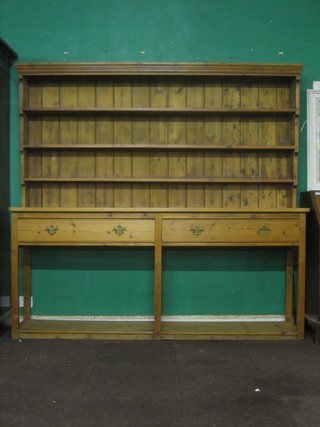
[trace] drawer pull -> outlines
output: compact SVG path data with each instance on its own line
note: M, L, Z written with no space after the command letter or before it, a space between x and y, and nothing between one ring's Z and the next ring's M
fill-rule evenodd
M126 228L119 225L118 226L113 228L114 233L119 236L123 235L125 233L126 229Z
M201 234L204 230L202 227L198 226L193 226L192 225L191 230L194 236L200 236Z
M46 227L46 232L47 230L48 234L52 236L53 235L55 235L58 230L58 227L57 227L53 225L48 226L50 227Z
M265 235L271 232L271 228L266 226L261 226L263 227L259 227L257 230L257 233L261 235Z

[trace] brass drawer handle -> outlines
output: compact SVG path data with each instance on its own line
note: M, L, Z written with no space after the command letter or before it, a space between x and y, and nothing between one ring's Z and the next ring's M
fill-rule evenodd
M50 227L46 227L46 232L47 230L48 234L52 236L53 235L55 235L58 230L58 227L53 225L48 226Z
M194 236L200 236L201 234L204 230L202 227L195 225L197 226L193 226L192 225L191 230Z
M272 229L271 228L266 226L262 226L262 227L257 228L257 233L261 235L265 235L271 232Z
M126 229L126 228L119 225L118 226L113 228L114 233L119 236L123 235L125 233Z

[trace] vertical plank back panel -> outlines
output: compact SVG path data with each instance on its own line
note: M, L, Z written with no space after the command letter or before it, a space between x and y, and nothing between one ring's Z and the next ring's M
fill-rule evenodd
M149 144L162 145L166 146L169 142L169 123L168 116L159 115L150 117L149 126L150 124ZM165 79L156 79L150 82L150 108L168 108L169 104L169 92L168 81ZM169 152L158 150L150 153L150 177L155 178L165 178L169 176ZM169 203L168 198L170 197L165 191L171 191L172 186L171 184L169 190L165 187L153 185L150 188L149 206L156 206L158 199L155 193L159 191L160 195L159 202L167 208ZM172 204L176 205L175 199Z
M293 123L294 118L283 116L276 119L276 133L277 145L290 145L295 139L294 134L292 133L297 126ZM288 178L296 179L295 175L297 167L296 166L296 158L297 156L295 151L288 154L286 153L280 153L277 159L278 177L283 179ZM295 106L295 100L292 93L292 85L285 79L279 79L277 89L277 104L278 108L287 108ZM293 207L295 204L294 200L295 198L295 191L290 190L288 187L282 187L277 189L277 207Z
M210 109L221 109L223 105L222 103L223 93L223 78L215 77L207 77L204 81L205 88L204 91L204 107Z
M92 114L78 117L78 144L95 144L96 139L95 134L96 127L95 122L95 118ZM91 78L86 81L80 81L78 88L78 108L94 108L96 105L96 92L95 81ZM89 151L85 150L78 153L78 178L95 178L96 174L96 162L95 151ZM88 183L80 183L78 193L79 207L95 206L95 186Z
M168 185L166 184L153 184L152 187L150 194L150 206L153 208L158 208L156 207L164 208L168 207L169 203L168 198L169 198L169 194Z
M44 207L59 207L60 205L60 186L59 184L49 183L43 183L42 188L43 192L42 205Z
M51 116L42 119L42 143L45 145L56 144L60 139L60 121L58 116ZM60 88L59 84L49 80L44 82L42 89L42 108L56 108L60 106ZM43 153L42 174L43 178L55 178L59 177L60 166L58 156L56 151L52 151ZM43 206L48 207L59 206L60 192L59 185L49 185L43 184Z
M97 207L113 207L115 206L114 195L114 184L108 183L100 183L96 184L96 203Z
M129 66L119 67L119 72L108 72L109 65L94 64L88 73L82 71L72 76L68 71L74 64L61 64L61 75L53 66L53 73L33 74L39 65L30 67L30 76L21 71L22 133L21 171L24 203L31 206L62 207L107 207L254 208L269 209L295 206L297 174L299 79L295 74L290 75L291 66L273 66L281 70L278 76L272 66L260 67L231 64L229 68L219 64L215 75L213 64L174 65L162 74L153 64L132 65L131 72L121 72ZM118 68L115 64L110 64L110 70ZM17 65L24 71L24 65ZM190 149L184 146L200 147Z
M22 198L26 205L35 206L42 206L42 188L41 184L33 186L25 185L25 178L42 176L42 153L34 153L22 152L21 159ZM21 126L24 126L24 129L20 129L20 133L23 140L23 145L27 146L31 145L42 146L42 117L38 116L30 118L24 117L21 121ZM25 106L29 108L42 108L42 84L29 81L22 98ZM24 86L22 86L22 90L24 90Z
M240 107L241 97L241 88L238 79L233 78L223 82L222 97L222 107L226 109L237 109ZM239 118L235 116L236 117L229 117L222 119L222 136L224 145L230 147L239 144L240 138L240 122ZM229 179L239 176L240 172L241 163L239 155L236 153L228 153L226 154L221 154L223 177ZM226 185L223 189L223 206L231 208L239 207L240 199L240 185Z
M167 108L169 105L169 96L168 79L162 78L155 78L151 80L150 81L150 107L153 108Z
M60 119L60 143L63 145L70 145L75 146L74 150L66 151L63 156L60 156L60 178L68 177L73 178L78 178L78 151L75 147L79 142L79 131L78 120L72 116L62 116ZM60 104L61 108L78 108L78 85L76 81L73 81L69 80L62 80L60 84ZM66 182L61 186L60 193L60 203L61 207L78 207L78 189L76 184Z
M150 141L150 118L138 116L132 122L132 145L149 145ZM132 151L132 178L146 178L150 177L150 157L149 152L143 151ZM139 80L139 81L132 84L132 108L146 108L150 107L150 86L148 81ZM141 206L146 207L150 202L149 188L144 185L132 185L132 200L133 206Z
M119 80L115 79L114 94L114 106L117 108L130 108L132 105L132 88L131 81L127 78ZM115 144L132 144L132 122L131 118L124 115L117 115L114 119L114 140ZM132 177L132 157L130 151L119 150L114 152L114 178L125 177ZM120 207L131 207L131 202L132 196L131 191L131 185L125 184L117 184L115 188L115 206Z
M185 116L181 115L171 119L168 125L168 143L171 145L175 145L186 144L187 136L187 120ZM168 93L168 107L175 109L183 109L187 107L187 89L185 79L180 82L176 80L169 84ZM169 178L185 178L187 171L187 164L186 151L179 150L177 151L170 151L169 155L168 174ZM178 187L183 191L183 195L177 196L175 184L169 188L170 195L169 196L170 203L174 205L182 203L183 198L183 203L186 207L186 187L182 186Z
M246 179L260 179L260 153L249 151L245 151L240 153L241 163L241 178ZM241 86L241 108L256 109L259 104L259 79L245 79ZM252 117L248 118L244 117L241 120L241 128L240 145L249 146L253 147L259 144L258 136L259 134L259 119ZM241 188L241 207L247 208L248 207L259 208L259 185L248 185Z
M42 188L42 184L38 183L37 184L33 184L28 186L28 190L26 196L26 203L28 207L41 207L43 206L42 195L43 195Z
M261 145L273 146L276 145L276 139L277 133L276 124L273 117L267 116L260 119L259 139ZM259 108L270 108L276 105L277 99L277 90L272 81L262 81L261 79L259 93ZM275 179L277 171L277 162L274 156L271 156L267 153L261 153L260 160L261 178L266 178ZM270 191L272 187L266 186L266 190L263 190L261 195L262 201L261 203L262 207L268 206L275 208L277 205L277 189Z
M100 78L96 80L95 89L96 87L95 100L95 104L97 108L113 108L115 103L114 84L114 80L111 76L107 78Z
M204 121L200 117L194 116L187 119L186 136L186 143L189 145L202 145L205 138L205 128ZM205 175L205 164L204 153L200 151L192 152L188 151L186 157L187 157L186 168L186 176L189 178L203 178ZM187 88L187 108L202 109L205 107L205 88L204 81L200 80L196 80L196 84L190 84ZM204 207L204 185L197 185L191 184L187 186L187 207Z
M105 144L110 145L114 145L114 121L111 115L105 115L101 116L97 116L95 124L95 143L101 145ZM96 153L96 178L114 177L114 156L113 151L99 150ZM101 82L97 84L96 93L97 107L100 108L104 107L108 108L112 108L114 104L114 89L113 82L108 81L104 84ZM101 185L99 182L96 186L96 201L97 207L114 207L114 185L106 183Z

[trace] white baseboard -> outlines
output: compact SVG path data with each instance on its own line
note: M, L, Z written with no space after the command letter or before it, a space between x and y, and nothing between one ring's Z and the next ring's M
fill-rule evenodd
M162 322L271 322L269 321L277 322L281 322L285 320L285 315L203 315L172 315L166 316L165 314L162 318ZM124 321L131 321L133 322L145 321L153 322L153 316L96 316L92 315L88 316L68 316L32 315L31 318L36 320L85 321L115 321L119 322ZM7 313L3 315L6 319L10 314L10 296L0 296L0 307L8 307L8 315ZM24 307L24 296L19 296L19 307ZM33 299L31 296L31 307L33 307ZM19 318L23 319L23 315Z
M224 316L206 315L201 316L193 315L182 315L180 316L162 316L162 321L167 322L239 322L281 322L285 320L285 315L228 315ZM62 320L71 321L124 321L153 321L153 316L45 316L33 315L31 319L38 320L57 320L64 321Z

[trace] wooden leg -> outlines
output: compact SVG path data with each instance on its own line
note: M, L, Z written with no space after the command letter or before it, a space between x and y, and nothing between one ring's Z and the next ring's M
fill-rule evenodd
M161 309L162 287L162 257L161 234L161 218L157 216L155 225L156 227L156 235L154 253L155 270L154 295L154 339L159 340L161 337Z
M286 321L292 321L293 319L293 248L289 248L286 253L286 262L285 279L286 283L285 296L285 317Z
M11 335L13 339L18 338L19 316L19 249L17 241L17 220L15 214L12 217L12 229L11 252Z
M30 320L31 312L31 251L29 248L25 248L24 251L24 305L24 320Z

